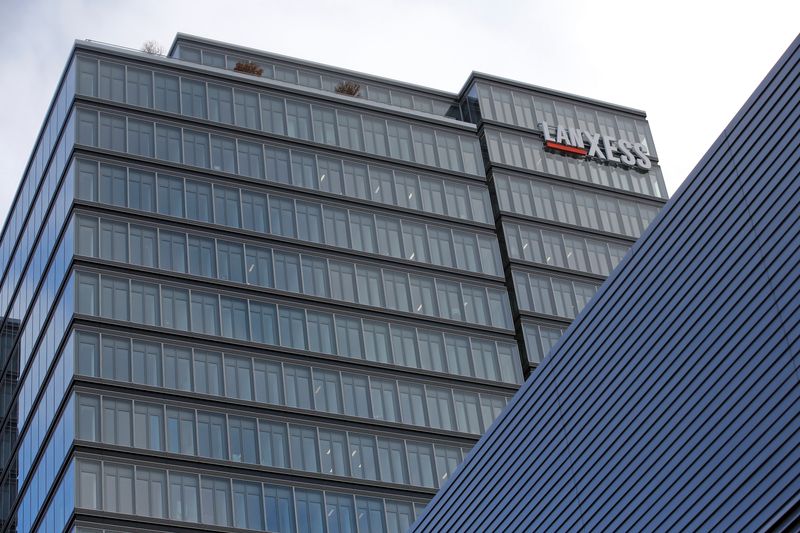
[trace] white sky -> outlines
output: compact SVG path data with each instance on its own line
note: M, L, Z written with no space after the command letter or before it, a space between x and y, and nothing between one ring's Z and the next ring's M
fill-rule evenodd
M90 39L137 48L146 40L155 39L168 48L176 32L180 31L455 92L459 90L471 70L476 70L645 110L648 115L669 192L673 193L800 30L800 1L611 0L445 1L405 0L399 3L380 0L292 1L192 0L78 1L0 0L0 101L4 102L0 124L0 219L4 221L74 39Z

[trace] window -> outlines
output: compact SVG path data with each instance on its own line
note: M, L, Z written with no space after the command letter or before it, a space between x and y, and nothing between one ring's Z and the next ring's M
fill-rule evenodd
M124 168L110 165L101 165L99 179L99 202L104 204L124 207L128 205L127 194L127 186L126 171Z
M285 135L286 131L284 121L285 117L284 110L284 103L283 99L276 98L262 94L260 94L263 123L265 131L281 135Z
M383 500L375 498L371 498L358 496L356 498L358 513L358 523L360 531L378 531L380 532L389 531L393 533L403 533L409 529L413 519L413 512L406 528L395 531L391 529L387 530L384 518ZM387 504L387 511L388 511L390 500L386 500Z
M231 512L230 508L231 496L230 480L208 476L202 476L201 481L201 497L202 523L226 526L231 524Z
M293 499L291 488L266 485L264 494L266 509L267 524L266 524L268 530L282 533L293 533L295 530L295 519Z
M143 211L152 212L156 211L156 198L155 175L150 172L140 171L133 169L129 169L129 207Z
M167 407L167 451L180 454L195 455L196 451L195 438L195 420L194 411L189 409L180 409L171 407Z
M395 381L386 379L370 378L371 388L371 395L374 417L381 420L393 421L395 422L400 421L400 411L398 395Z
M412 311L415 313L419 313L431 316L439 316L438 306L436 300L436 295L433 278L411 275L410 280Z
M261 488L261 483L233 480L233 489L234 527L263 530L263 514Z
M249 245L246 248L246 256L247 278L248 283L265 287L273 287L273 278L272 255L270 250Z
M132 354L133 382L136 383L154 386L161 386L162 361L161 354L161 345L157 343L134 340Z
M109 463L103 463L103 485L104 489L103 496L103 507L104 511L132 514L134 513L133 505L134 497L134 470L132 466Z
M109 336L103 336L101 360L101 377L108 379L112 379L120 381L130 381L130 341L126 339Z
M297 223L298 237L304 241L323 243L322 213L320 204L298 201L297 200L296 205Z
M385 120L375 118L368 116L363 117L365 145L366 152L383 156L387 155L387 129Z
M279 289L291 292L300 292L301 281L300 264L299 255L297 254L275 251L274 255L275 271L275 287Z
M188 241L188 251L189 273L200 276L216 278L216 264L214 254L214 241L211 239L193 236L190 235Z
M453 393L455 404L455 412L457 425L459 431L476 434L481 434L480 413L477 394L470 393L462 391L454 391Z
M456 135L445 133L441 131L436 132L438 155L442 167L448 169L463 172L464 168L461 158L461 151L459 145L459 139Z
M96 335L78 331L76 340L77 356L77 373L82 375L95 376L99 376L99 337Z
M435 139L433 130L420 126L414 126L412 134L414 146L414 150L416 155L416 162L433 166L437 166L436 147Z
M331 294L333 299L341 301L356 302L356 290L355 269L354 264L329 260L329 269L331 284Z
M309 409L313 409L311 389L311 372L309 367L285 364L284 371L286 387L286 402L288 406Z
M376 445L374 437L367 435L361 435L352 433L349 435L351 468L353 477L361 479L378 480Z
M154 75L155 97L155 108L159 110L174 113L180 113L180 108L179 85L178 77L164 74L157 72Z
M386 304L389 308L406 312L411 310L410 304L409 281L408 274L384 270L383 273L385 293L386 295Z
M412 485L428 487L435 487L435 471L432 446L424 444L408 442L407 445L410 479Z
M350 112L340 110L337 112L338 117L340 141L342 147L360 151L364 150L363 141L363 136L360 116Z
M370 417L369 403L369 393L367 377L350 374L342 374L342 380L345 414L368 418Z
M453 256L453 237L450 230L442 228L428 227L428 232L431 248L431 262L439 265L452 267L456 266Z
M226 396L233 398L248 400L253 400L252 385L252 360L249 358L226 355L224 359L225 369L225 376Z
M128 228L126 223L115 222L110 220L100 220L100 257L107 260L126 262L128 257Z
M327 516L329 531L332 533L340 533L353 532L357 531L355 510L353 500L353 496L349 494L338 494L326 492L325 497L327 509Z
M415 160L412 145L410 127L406 124L392 121L388 121L388 135L389 149L392 157L408 161Z
M265 175L264 166L263 145L239 140L237 141L238 149L238 161L240 174L260 179L264 179Z
M269 201L270 205L270 223L273 234L294 238L296 236L294 205L293 199L271 196Z
M217 262L219 269L219 279L241 283L245 283L244 262L244 253L242 244L221 241L217 241Z
M240 219L240 205L239 190L237 189L216 185L214 188L214 201L215 223L237 228L241 226Z
M394 183L397 195L397 205L403 207L414 209L421 209L421 198L418 179L416 175L395 171Z
M222 325L222 335L225 337L245 340L249 340L249 329L247 307L247 301L243 299L226 297L221 297Z
M347 211L343 209L334 208L326 206L324 210L326 243L331 245L346 248L350 248L349 240Z
M101 61L99 68L99 98L121 102L125 100L124 96L125 90L125 66L118 64Z
M182 114L203 119L207 118L206 109L206 95L205 84L202 82L185 78L181 78L181 100Z
M201 350L195 350L194 355L194 367L196 386L196 391L200 393L214 395L223 395L223 384L222 357L220 353Z
M334 336L333 317L331 314L306 311L307 324L308 328L309 350L315 352L330 354L336 353L336 344Z
M102 426L103 432L102 439L104 443L124 446L132 446L132 401L103 397L103 415Z
M444 485L448 478L456 469L461 460L461 454L458 448L451 447L447 446L437 445L435 452L436 458L436 462L439 480L439 486Z
M415 328L397 325L392 325L391 332L394 357L396 364L417 368L419 367L418 360L418 354Z
M359 250L373 253L377 251L377 246L375 228L375 221L373 215L366 214L350 211L350 219L353 249Z
M243 228L261 233L269 233L269 228L267 210L267 199L266 195L244 190L241 191L242 204L242 210Z
M292 137L310 140L312 138L311 131L311 126L310 105L292 100L286 100L287 130L287 134Z
M336 315L336 336L338 344L338 353L344 356L358 358L362 358L363 354L361 328L360 321L361 320L340 315Z
M253 418L248 418L233 416L229 416L229 434L231 449L231 454L230 459L235 462L240 462L254 464L258 464L258 449L256 429L256 420Z
M454 414L452 397L450 390L442 388L429 386L427 389L427 402L431 425L443 429L452 430L456 429L454 422Z
M259 107L259 96L255 93L237 88L235 91L235 109L236 125L252 129L261 130Z
M400 406L403 419L403 423L423 426L427 425L427 420L425 404L424 388L420 385L400 382L399 387Z
M182 152L181 131L179 128L168 126L161 124L156 124L156 158L174 162L182 162ZM161 209L165 209L163 206Z
M307 255L301 256L302 264L302 272L304 293L317 296L326 297L330 297L330 289L328 279L327 263L325 259Z
M164 360L165 386L169 388L188 391L192 391L192 363L191 352L188 348L184 348L176 346L164 345L163 350Z
M228 124L233 124L233 102L232 91L230 88L213 84L208 84L209 119L216 122L222 122Z
M347 443L346 434L341 431L326 430L320 429L319 432L321 457L322 463L322 473L343 476L350 476L349 454L347 448Z
M161 268L171 270L178 272L186 272L186 256L187 252L186 247L186 234L161 230L159 231L160 243L160 264Z
M76 505L77 507L89 509L102 509L101 489L102 485L100 478L100 463L92 461L77 459L76 464L77 490Z
M254 360L254 377L255 399L257 402L276 404L284 404L283 379L282 369L280 363L266 361Z
M289 464L288 453L287 429L285 424L264 420L258 420L260 436L260 457L262 465L284 468L288 468Z
M313 109L314 133L314 137L316 141L331 145L337 145L336 134L336 124L335 113L333 109L323 107L315 105Z
M100 399L96 396L88 396L82 394L78 396L78 406L77 437L82 440L87 440L92 442L96 442L100 440Z
M383 292L381 280L380 270L375 268L359 266L357 272L357 278L359 303L372 306L383 307Z
M323 504L323 493L319 491L295 489L295 494L297 514L297 524L299 533L312 533L325 532L325 512Z
M316 428L290 424L289 429L292 463L292 468L312 472L319 472L319 456L317 446Z
M409 480L405 449L402 440L396 439L378 437L378 453L380 464L381 480L387 482L408 484Z
M445 371L445 351L443 338L441 333L429 331L418 330L418 338L420 361L420 366L425 369L440 372Z
M250 313L252 328L252 337L253 341L271 345L277 345L278 341L276 312L275 305L271 304L264 304L252 301L250 303Z
M339 373L320 369L314 369L313 373L314 401L315 409L335 413L342 413L342 394Z
M133 119L134 118L128 118L128 150L130 153L147 157L154 157L154 127L152 122Z
M384 323L364 320L363 324L364 336L364 340L366 351L365 353L368 360L386 363L390 363L392 359L388 325Z
M191 307L192 331L199 333L204 333L210 335L219 335L220 331L219 316L219 303L217 294L209 294L192 291L191 296Z
M185 164L208 169L210 161L209 142L208 134L184 129L183 133L184 147L184 160Z
M173 520L195 522L199 522L199 496L198 477L195 475L180 473L171 471L169 476L170 486L170 515Z
M344 178L346 194L352 197L366 199L370 198L366 165L358 164L345 161L344 166Z
M211 152L211 167L215 170L236 174L237 172L237 155L236 144L234 140L229 138L215 135L211 135L211 140L210 144Z
M197 416L198 422L198 449L200 457L206 457L216 459L228 459L227 446L227 434L224 415L211 413L198 412Z
M376 221L377 237L379 253L383 255L388 255L394 257L403 257L403 251L402 249L403 243L400 230L400 223L396 218L392 219L380 216L376 216Z
M138 402L134 406L134 445L138 448L154 450L164 450L164 415L162 406Z

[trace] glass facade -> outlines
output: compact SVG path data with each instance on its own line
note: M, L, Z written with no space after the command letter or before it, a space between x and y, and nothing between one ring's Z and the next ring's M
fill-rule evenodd
M476 99L476 81L460 96L180 35L169 58L142 54L93 43L78 43L64 74L0 239L0 424L0 531L142 531L214 526L258 531L405 531L497 417L532 368L538 364L657 213L664 193L658 167L641 173L524 148L543 133L490 99ZM655 162L655 149L643 116L607 115L575 105L587 128L642 142ZM260 64L260 77L235 72L242 61ZM348 96L336 87L347 81L360 85L359 94ZM504 144L513 134L521 138L519 156ZM515 88L511 102L522 101L522 86ZM538 110L546 100L529 95Z

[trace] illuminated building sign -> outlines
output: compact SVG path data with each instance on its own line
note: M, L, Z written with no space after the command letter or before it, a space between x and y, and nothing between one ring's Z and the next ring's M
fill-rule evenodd
M541 124L546 148L572 155L580 156L623 166L635 168L646 171L653 167L643 144L615 138L575 128L568 128L558 125L555 130L555 139L547 122Z

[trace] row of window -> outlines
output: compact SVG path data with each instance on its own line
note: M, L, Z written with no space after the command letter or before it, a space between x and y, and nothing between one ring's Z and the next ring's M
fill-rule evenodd
M171 285L79 272L77 276L77 309L79 313L184 331L190 331L289 348L429 370L441 369L450 373L472 372L472 377L512 383L518 383L519 367L518 354L514 343L497 342L459 335L443 334L439 331L362 318L348 314L332 313L265 302L261 300L241 298ZM450 368L449 361L458 361L459 367ZM445 352L451 350L458 355L445 357Z
M627 236L638 238L657 215L660 210L654 206L598 193L583 191L534 179L495 173L494 178L500 208L505 211Z
M77 198L199 221L245 229L259 233L296 239L419 262L493 275L502 276L497 238L491 233L478 233L418 222L395 216L387 216L279 195L261 193L246 188L230 187L198 180L186 179L123 167L80 160L77 169Z
M81 440L228 461L360 479L434 488L444 483L462 460L462 450L458 447L374 435L230 414L183 408L149 402L80 393L76 402L77 438Z
M447 179L334 157L304 150L292 149L272 144L264 144L265 165L260 162L259 144L239 139L156 123L154 137L152 123L130 118L124 130L117 118L110 122L114 126L104 126L103 132L112 134L110 138L100 140L101 147L202 167L357 199L374 201L383 204L481 222L491 222L491 208L485 184L477 182L470 184L454 179ZM94 129L94 124L85 127Z
M77 254L184 273L238 283L273 288L346 302L478 324L511 328L510 311L506 322L493 323L487 311L489 299L485 291L505 291L455 282L441 278L376 267L363 263L336 260L310 254L301 254L267 247L179 232L156 227L131 224L117 220L79 215L75 220Z
M541 139L531 136L486 129L486 136L490 161L533 171L546 173L587 183L609 187L659 198L667 198L660 167L655 165L646 173L611 165L600 164L596 161L549 153L545 150Z
M77 93L212 121L315 142L479 176L485 175L478 141L474 134L463 135L400 120L386 119L377 115L337 108L298 99L283 98L277 93L257 92L224 84L214 83L116 63L79 57L77 68Z
M545 357L560 339L566 329L558 327L526 322L522 324L528 360L532 364L537 365L542 362Z
M596 283L583 282L521 271L512 271L517 301L520 309L570 319L574 319L595 294L600 285Z
M255 358L203 349L81 331L76 334L77 373L121 381L297 408L480 434L487 429L506 404L508 397L435 386L404 380L397 380L359 373L344 372L262 358Z
M76 507L138 516L283 533L367 532L374 533L404 533L413 522L415 515L423 510L411 502L300 488L272 483L263 483L204 474L197 474L173 469L167 470L143 466L85 459L75 460Z
M310 67L300 68L260 57L256 58L246 58L240 54L228 54L218 51L180 44L176 51L176 57L188 61L208 66L233 70L238 62L251 62L263 69L262 77L335 93L337 85L351 80L317 71ZM428 113L460 119L458 109L451 100L435 98L403 90L396 87L388 87L358 80L360 90L357 96L372 101Z
M598 110L585 105L569 103L552 98L481 82L475 82L468 95L479 100L480 113L483 118L534 130L541 131L541 125L544 121L550 126L560 125L610 137L641 143L652 157L657 157L648 123L644 120Z
M627 253L627 246L592 238L585 238L569 233L558 232L523 224L504 222L503 227L510 258L605 276L609 274Z

